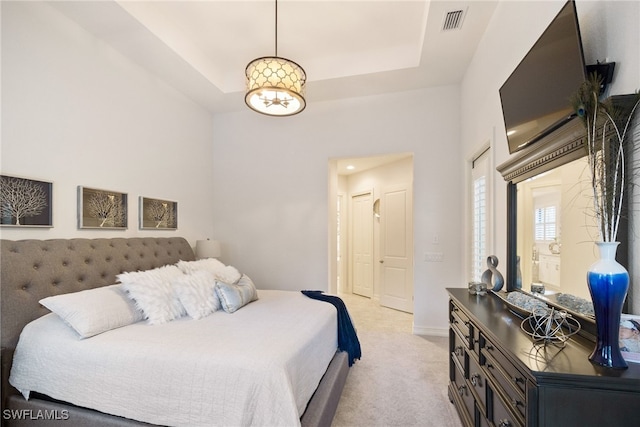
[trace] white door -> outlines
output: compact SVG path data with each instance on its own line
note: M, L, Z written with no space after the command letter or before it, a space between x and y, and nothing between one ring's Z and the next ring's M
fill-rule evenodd
M412 202L412 188L410 184L403 184L384 188L381 200L380 237L381 244L380 257L380 301L381 305L406 312L413 313L413 255Z
M343 233L345 228L343 222L345 217L344 200L345 198L343 194L338 194L337 199L337 219L336 223L337 237L336 241L337 245L336 251L337 257L337 286L338 292L346 292L348 288L346 277L344 270L343 254L345 254L344 250L346 243L346 237Z
M352 234L351 243L351 255L350 259L352 260L351 279L353 293L371 298L373 294L373 231L372 192L354 194L351 199L352 203L351 228Z

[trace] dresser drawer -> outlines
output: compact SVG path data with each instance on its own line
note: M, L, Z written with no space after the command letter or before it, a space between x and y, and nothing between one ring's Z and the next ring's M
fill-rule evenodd
M472 336L473 328L469 318L463 311L456 306L452 304L450 315L450 322L452 327L464 338L466 347L473 350L474 341Z
M487 414L487 382L485 372L481 369L477 360L473 357L469 355L469 368L468 381L471 385L470 389L472 390L476 397L477 404L484 416Z
M502 393L507 405L524 420L526 417L526 404L524 395L520 389L516 386L514 381L504 369L504 365L501 365L488 354L484 354L484 366L488 376L492 378L499 386L500 390L494 390L494 395Z
M455 328L451 328L450 333L451 353L453 358L454 358L459 362L460 366L464 367L465 373L467 369L466 367L467 365L465 359L466 352L465 348L469 347L468 346L468 342L461 336L459 331Z
M497 427L523 427L524 424L506 408L510 405L506 405L498 394L494 392L492 395L491 403L492 405L491 417L493 421L493 425Z
M509 387L503 386L507 389L512 388L517 391L524 397L526 389L526 378L491 342L483 336L481 340L483 344L481 351L481 363L485 365L490 373L502 384L505 380ZM490 368L488 362L484 363L484 358L492 361Z
M453 379L452 380L452 385L458 397L463 403L463 408L458 409L466 411L466 418L470 420L475 420L475 403L473 395L470 391L463 373L455 363L456 367L457 368L452 370Z

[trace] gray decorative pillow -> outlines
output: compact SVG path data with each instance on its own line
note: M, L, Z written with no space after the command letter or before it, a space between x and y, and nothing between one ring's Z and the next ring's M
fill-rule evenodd
M83 291L48 297L38 301L44 306L57 315L77 332L81 338L87 338L107 331L138 322L143 319L143 313L136 308L134 303L129 299L120 285L113 285Z
M257 291L254 284L248 276L242 275L239 281L234 284L230 284L219 281L216 281L215 290L224 311L228 313L232 313L249 303L258 299Z

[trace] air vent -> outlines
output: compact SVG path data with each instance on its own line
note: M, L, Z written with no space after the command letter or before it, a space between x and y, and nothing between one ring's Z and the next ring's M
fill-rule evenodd
M454 11L450 11L445 14L442 30L445 31L459 29L461 28L465 13L465 10L456 10Z

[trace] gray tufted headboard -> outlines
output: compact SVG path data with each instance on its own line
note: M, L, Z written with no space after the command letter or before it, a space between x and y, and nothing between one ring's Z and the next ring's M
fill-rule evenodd
M116 275L126 271L146 270L184 260L194 260L194 254L192 248L184 238L144 238L81 239L25 240L16 241L0 240L1 252L0 288L1 310L1 343L3 348L15 348L21 330L29 322L49 312L37 302L47 296L79 291L109 285L116 283Z
M0 240L0 309L2 360L2 388L5 395L8 373L13 353L21 331L27 323L49 312L39 304L39 300L48 296L73 292L109 285L116 283L116 275L126 271L146 270L169 264L173 264L181 260L190 261L195 259L193 250L185 238L158 238L144 237L138 238L83 239L25 240L16 241Z

